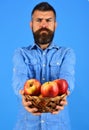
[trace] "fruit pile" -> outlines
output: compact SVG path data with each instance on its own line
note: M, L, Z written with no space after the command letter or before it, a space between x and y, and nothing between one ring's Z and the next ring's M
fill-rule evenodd
M66 80L64 79L57 79L52 81L46 82L45 83L41 85L41 83L36 79L30 79L26 81L24 85L24 93L31 96L35 96L50 97L55 97L59 95L59 96L66 93L68 88L68 84Z
M34 107L38 108L38 111L43 113L46 112L52 112L56 110L56 105L59 105L61 100L65 97L67 92L68 86L68 84L66 80L64 79L57 79L52 81L46 82L45 83L41 85L41 83L36 79L30 79L26 81L24 85L24 94L27 102L28 101L29 101L33 104L29 107L34 108Z

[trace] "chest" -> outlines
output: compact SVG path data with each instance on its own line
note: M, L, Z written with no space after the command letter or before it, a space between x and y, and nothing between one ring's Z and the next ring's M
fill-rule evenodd
M35 77L36 78L38 79L40 76L41 81L42 79L46 81L53 80L59 78L61 65L62 65L63 59L64 56L58 51L52 51L40 53L32 51L32 52L27 55L26 54L25 60L26 66L27 64L28 72L31 78Z

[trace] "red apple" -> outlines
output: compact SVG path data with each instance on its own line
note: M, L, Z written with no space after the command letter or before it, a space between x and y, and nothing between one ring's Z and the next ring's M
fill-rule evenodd
M48 81L50 82L45 82L41 87L41 93L43 97L54 97L58 95L59 90L57 85L56 82L52 81Z
M59 90L59 95L65 94L66 93L68 88L68 84L66 80L64 79L55 79L57 80L53 80L57 83Z
M24 93L27 94L31 95L32 96L36 96L40 94L41 87L41 83L36 79L30 79L26 81L24 85Z

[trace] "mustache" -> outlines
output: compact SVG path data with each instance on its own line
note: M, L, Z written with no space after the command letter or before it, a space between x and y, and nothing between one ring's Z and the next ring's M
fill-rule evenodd
M50 32L52 30L45 28L40 28L40 29L35 32L39 32L44 31Z

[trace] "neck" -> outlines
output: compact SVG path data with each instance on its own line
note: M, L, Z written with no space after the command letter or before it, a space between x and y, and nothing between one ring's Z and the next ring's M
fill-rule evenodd
M49 46L49 42L48 44L41 44L39 45L42 50L44 50Z

